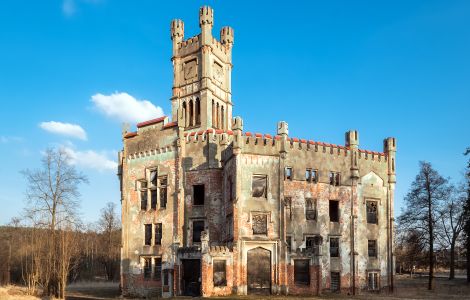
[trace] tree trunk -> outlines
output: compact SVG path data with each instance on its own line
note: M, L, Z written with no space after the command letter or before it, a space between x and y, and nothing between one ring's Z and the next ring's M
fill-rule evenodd
M467 255L466 253L467 260L467 264L466 262L467 268L467 283L470 283L470 240L469 242L470 237L467 237Z
M449 279L451 280L455 278L455 239L452 239L450 250L450 270Z
M434 280L434 251L433 247L434 239L432 211L432 205L431 196L429 190L430 190L428 187L428 216L429 238L429 275L428 286L428 290L433 290Z

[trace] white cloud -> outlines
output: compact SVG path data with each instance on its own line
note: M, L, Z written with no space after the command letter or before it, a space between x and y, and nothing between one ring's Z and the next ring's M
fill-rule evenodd
M44 130L55 134L57 134L76 138L83 140L87 140L87 135L84 129L80 126L75 124L65 123L53 121L48 121L50 122L43 122L38 125Z
M62 4L62 9L63 13L67 16L72 16L76 11L76 4L74 0L64 0Z
M149 100L139 100L126 93L116 92L110 95L104 95L99 93L92 96L91 99L97 109L108 117L116 119L123 122L135 123L161 117L164 115L162 108L154 105Z
M67 146L63 146L62 149L70 156L70 164L79 166L84 168L97 170L101 172L106 171L117 171L118 165L116 161L110 160L105 152L98 152L91 150L79 151Z

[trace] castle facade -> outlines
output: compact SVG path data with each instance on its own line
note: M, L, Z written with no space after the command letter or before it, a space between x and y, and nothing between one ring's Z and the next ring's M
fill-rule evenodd
M175 19L171 24L172 58L174 76L172 98L172 115L137 124L137 132L123 131L123 149L119 154L119 175L121 186L122 220L121 286L124 295L169 297L180 295L218 296L235 294L242 295L256 293L269 294L316 295L326 292L359 293L393 287L393 215L396 138L385 138L383 153L359 149L359 133L354 130L346 132L344 146L290 137L287 122L278 122L275 135L244 132L242 118L232 116L231 78L234 31L229 27L222 27L219 41L212 34L214 18L211 7L202 7L199 12L200 35L184 39L184 22Z

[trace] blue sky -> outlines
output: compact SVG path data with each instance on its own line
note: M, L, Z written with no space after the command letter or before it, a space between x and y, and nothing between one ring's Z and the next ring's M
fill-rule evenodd
M382 152L382 138L395 135L398 144L397 167L396 214L401 210L402 200L417 172L419 160L428 160L444 175L459 181L465 163L464 150L470 144L470 1L465 1L239 1L165 1L62 0L38 1L7 0L0 2L0 202L0 225L21 213L24 202L25 183L19 170L38 167L42 151L48 147L59 146L70 152L77 167L89 177L90 183L82 187L82 215L86 222L95 221L106 202L119 203L119 190L114 168L117 150L121 149L120 125L126 118L132 122L163 113L169 115L172 75L169 24L174 17L185 20L185 37L198 34L198 8L206 3L214 8L215 23L213 34L218 37L221 26L230 25L235 29L232 83L234 114L243 116L246 131L274 133L279 120L288 121L291 136L344 145L344 132L350 129L360 130L360 148ZM112 109L117 100L128 106L128 115Z

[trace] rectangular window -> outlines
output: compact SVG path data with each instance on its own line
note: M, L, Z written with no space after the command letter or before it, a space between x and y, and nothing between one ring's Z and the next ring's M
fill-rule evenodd
M376 240L368 240L368 256L371 257L377 257L377 244Z
M292 237L290 236L286 236L287 252L291 252L292 246Z
M368 275L368 289L371 290L377 290L379 289L378 274L377 272L369 272Z
M305 180L309 182L311 181L312 177L312 170L310 169L306 169L305 176Z
M309 261L310 260L304 259L297 259L295 260L294 261L294 281L296 284L309 285L310 285Z
M163 281L162 285L167 286L169 285L169 271L170 270L167 269L163 270Z
M318 170L316 170L312 169L311 174L311 182L316 183L318 182Z
M166 208L167 202L167 183L168 181L166 176L164 177L160 177L159 180L159 190L160 204L160 208Z
M309 236L311 237L306 237L306 250L316 255L319 255L320 253L321 237L317 236Z
M330 290L333 292L339 292L340 290L340 273L338 272L331 272L331 281Z
M228 179L228 198L229 196L228 200L231 201L233 200L233 184L232 179L230 176Z
M149 280L151 277L151 258L146 257L145 259L144 257L144 279Z
M157 172L156 170L152 170L151 172L150 170L150 182L152 185L152 186L156 187L157 185Z
M372 224L376 224L378 223L377 210L377 201L367 201L366 204L367 222L367 223Z
M339 222L339 201L335 200L330 200L329 203L329 214L330 222Z
M252 216L252 224L253 234L267 234L267 215L265 214L257 214Z
M140 184L140 188L141 206L141 210L147 210L148 201L147 190L147 182L142 180L139 184Z
M226 261L224 260L214 260L213 263L213 280L214 286L226 286Z
M159 257L155 258L154 259L154 264L155 262L154 269L154 280L159 281L161 280L162 263L162 259Z
M252 196L258 198L266 198L267 180L267 176L263 175L253 175L252 180Z
M315 200L311 198L306 198L306 204L305 202L306 210L305 212L306 216L306 220L316 220L316 213Z
M162 235L162 223L159 223L155 224L155 245L161 245Z
M339 238L336 238L330 237L330 257L339 257Z
M145 245L151 245L152 235L152 224L146 224L144 225L145 233Z
M204 221L193 221L193 242L196 243L200 243L201 241L201 232L204 231Z
M292 180L292 167L286 167L285 170L285 180Z
M194 185L193 188L193 193L194 205L204 205L205 192L204 185Z
M339 186L341 181L340 173L338 172L330 172L329 178L330 182L330 185Z
M151 195L151 209L156 210L157 204L157 190L153 189L150 191Z

